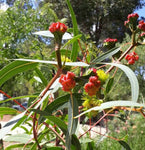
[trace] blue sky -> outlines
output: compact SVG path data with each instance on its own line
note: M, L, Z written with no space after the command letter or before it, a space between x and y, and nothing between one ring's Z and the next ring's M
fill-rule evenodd
M138 13L139 16L141 17L141 16L145 18L145 5L142 9L138 9L138 10L134 12Z

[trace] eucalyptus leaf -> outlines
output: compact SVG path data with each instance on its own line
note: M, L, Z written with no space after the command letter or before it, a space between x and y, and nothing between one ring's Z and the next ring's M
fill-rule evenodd
M99 106L97 106L87 110L88 111L85 111L74 118L77 118L89 112L94 111L100 111L111 108L118 106L133 107L143 107L144 109L145 105L144 104L140 104L132 101L120 100L116 101L111 101L103 103Z
M52 64L57 65L57 62L55 61L50 61L40 60L26 59L16 59L15 60L20 61L24 61L28 62L26 61L31 62L44 63L48 64ZM71 66L82 67L88 67L89 65L83 62L65 62L66 67L67 66ZM63 63L63 62L62 61L62 63Z
M27 71L34 68L39 64L35 62L30 61L32 62L20 61L15 61L11 63L6 66L0 70L0 86L5 82L17 74L22 72Z
M71 15L73 27L73 35L76 36L77 36L79 32L78 27L77 20L74 12L70 2L69 0L66 0L67 5L69 9ZM78 54L78 48L79 50L78 42L76 41L74 42L73 43L72 48L71 59L73 62L76 61Z
M4 107L0 107L0 115L5 115L6 114L13 115L17 113L17 110L12 108Z
M14 117L4 125L2 129L0 129L0 139L2 139L6 136L5 135L9 133L9 132L19 120L23 117L26 112L25 110L24 112Z
M130 82L131 86L131 89L132 101L137 102L139 94L139 84L137 78L135 74L130 68L126 66L121 64L111 63L104 63L107 64L118 67L119 68L124 71L124 72L128 78Z
M54 35L48 30L44 31L40 31L32 33L36 35L43 36L53 38L54 38ZM66 32L63 36L62 38L63 40L67 40L72 38L71 34L70 34Z
M5 138L5 141L12 142L26 143L32 138L30 135L26 134L22 133L24 134L18 134L9 136Z
M90 67L94 66L96 62L97 63L98 63L106 59L107 58L108 58L113 55L117 53L120 49L121 48L116 48L116 47L112 49L107 51L107 52L94 59L91 63L92 65Z

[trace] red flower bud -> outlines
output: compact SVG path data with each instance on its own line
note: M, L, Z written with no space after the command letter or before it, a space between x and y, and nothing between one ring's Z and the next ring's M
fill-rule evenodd
M64 24L59 22L55 23L52 23L49 28L49 31L53 33L57 32L64 33L66 32L67 28L68 27Z
M97 88L99 88L101 84L100 79L99 81L97 76L91 76L89 79L89 81L93 83Z
M143 20L139 21L139 23L138 28L143 31L145 32L145 22Z
M133 20L137 20L139 17L140 16L136 13L132 14L129 14L127 18L128 18L129 21Z
M76 83L74 79L75 78L75 74L71 72L67 72L67 74L66 75L62 74L59 80L59 81L62 85L62 89L65 91L69 92L75 87Z
M134 64L136 60L137 61L139 58L139 56L134 52L131 53L126 55L125 57L126 61L127 59L129 64Z
M112 43L116 43L117 41L117 39L114 39L108 38L104 40L104 43L108 42Z
M96 95L97 90L98 92L98 88L96 88L96 86L91 82L89 82L85 84L84 88L85 90L88 94L90 96Z

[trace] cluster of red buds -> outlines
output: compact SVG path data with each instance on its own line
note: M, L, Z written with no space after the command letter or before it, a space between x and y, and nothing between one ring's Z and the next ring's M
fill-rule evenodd
M145 32L145 22L143 20L139 21L139 23L138 28L143 31Z
M114 39L108 38L104 40L104 43L108 42L111 43L116 43L117 41L117 39Z
M106 47L110 49L114 47L115 47L115 45L118 40L116 39L115 39L108 38L104 40L104 44L102 44Z
M128 20L124 22L124 25L128 27L129 27L129 24L134 24L137 20L139 17L140 16L136 13L132 14L129 14L127 18L128 18Z
M52 33L58 32L64 34L66 32L67 28L68 27L64 24L59 22L55 23L52 23L49 28L49 31Z
M96 71L98 70L94 69L92 70L96 75L95 76L91 76L89 79L89 82L85 84L84 88L85 90L88 94L90 96L96 95L96 92L99 91L101 84L101 82L98 77Z
M143 40L145 37L145 32L144 32L140 34L139 37L139 38Z
M128 59L128 64L132 64L131 65L135 63L135 60L136 62L139 58L139 56L134 52L131 53L126 55L125 58L127 61Z
M71 72L67 72L66 76L65 74L63 74L61 75L59 81L60 82L62 86L62 90L68 92L69 92L74 88L76 84L75 79L75 74Z

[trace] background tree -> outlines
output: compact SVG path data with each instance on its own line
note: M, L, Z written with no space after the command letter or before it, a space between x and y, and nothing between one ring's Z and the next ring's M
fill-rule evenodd
M134 10L140 8L145 4L143 0L93 0L71 0L71 3L77 18L78 23L81 31L85 33L85 34L89 34L91 40L96 42L96 45L100 44L104 38L110 37L112 38L116 38L121 42L123 39L125 34L123 34L127 31L124 26L124 22L126 19L128 14L132 13ZM43 0L45 1L41 3L42 6L42 3L48 3L48 2L53 4L53 9L57 14L58 18L68 18L70 17L68 11L65 1L61 0ZM68 19L68 24L70 24L69 20Z

